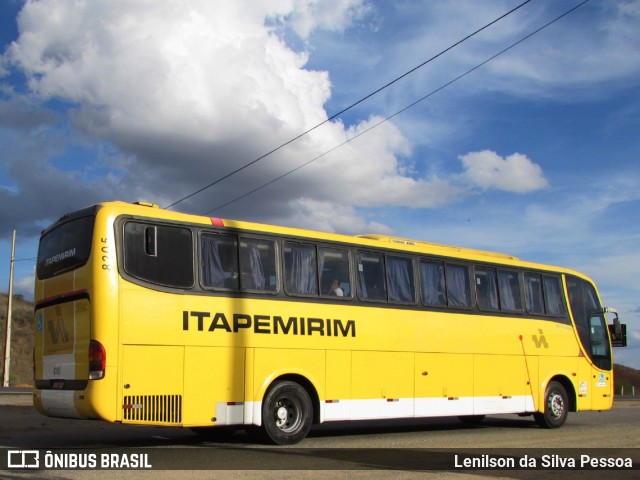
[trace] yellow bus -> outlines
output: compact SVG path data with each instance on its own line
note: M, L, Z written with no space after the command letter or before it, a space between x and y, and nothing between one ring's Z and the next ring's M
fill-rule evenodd
M612 344L624 345L626 332L615 315L611 326L592 280L567 269L525 262L508 255L377 235L349 236L176 213L143 203L108 202L67 214L41 233L35 287L36 338L34 404L45 415L157 426L259 428L269 443L292 444L304 439L313 424L331 421L455 416L472 423L490 414L532 415L543 428L561 427L570 411L610 409L613 399Z

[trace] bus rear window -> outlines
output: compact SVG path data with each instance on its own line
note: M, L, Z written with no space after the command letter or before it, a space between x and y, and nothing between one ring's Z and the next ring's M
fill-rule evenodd
M91 252L94 221L95 216L85 216L62 224L45 233L40 240L36 272L39 279L46 279L62 273L76 269L86 264Z

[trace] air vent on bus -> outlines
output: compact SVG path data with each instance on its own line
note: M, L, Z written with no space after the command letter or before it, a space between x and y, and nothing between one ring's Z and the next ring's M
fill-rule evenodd
M182 395L140 395L138 396L125 396L123 407L123 420L139 422L180 424L182 421L181 417L182 411Z

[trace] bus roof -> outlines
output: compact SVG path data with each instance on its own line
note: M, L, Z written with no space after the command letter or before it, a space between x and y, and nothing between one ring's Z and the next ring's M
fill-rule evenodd
M421 254L470 260L566 273L588 278L584 274L568 269L551 265L524 261L513 255L490 251L403 238L379 234L367 234L352 236L298 228L236 220L222 219L177 212L161 209L158 205L144 202L129 203L120 201L102 202L100 206L114 215L127 214L136 216L157 218L172 221L264 233L284 235L300 238L306 238L376 248L392 249Z

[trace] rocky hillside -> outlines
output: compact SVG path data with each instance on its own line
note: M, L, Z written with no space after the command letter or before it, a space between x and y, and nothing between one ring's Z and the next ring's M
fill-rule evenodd
M623 387L624 396L631 395L634 390L632 387L635 387L635 396L640 397L640 371L638 370L621 365L615 364L614 367L614 377L616 386L615 393L620 394Z

